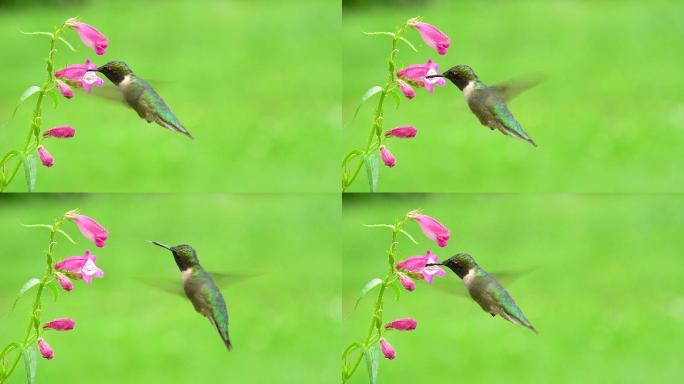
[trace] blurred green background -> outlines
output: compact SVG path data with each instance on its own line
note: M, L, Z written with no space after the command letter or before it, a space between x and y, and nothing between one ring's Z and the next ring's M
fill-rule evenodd
M411 316L418 320L417 330L409 333L390 332L385 335L398 352L394 362L381 358L379 369L379 382L454 382L485 383L502 382L607 383L679 382L684 372L681 361L684 332L684 293L681 228L684 223L684 196L564 195L463 194L459 195L346 195L344 201L343 230L343 312L345 345L366 336L376 290L363 300L357 311L353 311L354 300L366 282L387 272L385 252L392 238L388 229L366 228L362 224L392 223L411 209L424 208L424 213L434 216L451 230L452 238L446 248L440 248L423 236L417 224L409 223L406 228L421 244L415 245L400 235L398 248L400 259L424 253L428 248L443 259L462 251L472 254L483 268L490 271L531 271L505 285L540 334L536 335L524 328L490 316L468 298L449 294L439 288L453 289L463 284L452 272L431 286L419 281L414 292L404 292L397 303L391 290L386 297L385 321ZM352 383L365 383L368 379L363 364Z
M365 144L377 98L370 100L353 122L352 117L362 95L373 85L384 84L391 41L388 36L363 36L363 31L392 31L411 17L420 16L450 35L452 44L447 56L440 56L425 44L414 30L406 35L419 49L418 54L400 43L399 61L401 67L434 59L443 71L456 64L470 64L485 83L492 84L518 76L540 73L546 75L546 81L515 99L509 106L524 128L540 145L536 148L483 127L469 110L460 91L451 84L430 94L418 88L414 100L404 100L397 111L391 97L386 104L385 129L408 124L418 127L417 138L404 141L390 140L387 145L397 158L396 168L381 168L378 190L415 192L604 191L681 191L684 137L684 54L683 1L456 1L442 0L403 6L390 5L407 1L372 2L376 6L360 6L369 2L345 1L343 20L343 155ZM363 172L351 191L368 191L366 178Z
M37 382L106 383L273 382L322 383L337 375L340 328L340 265L338 236L340 200L313 194L307 196L241 195L136 196L130 195L0 196L0 208L2 243L0 260L6 269L0 283L0 346L23 337L35 290L23 299L13 313L8 313L14 297L25 281L44 272L45 259L42 253L50 236L46 229L21 228L21 223L47 223L70 209L78 207L106 227L111 234L106 246L99 250L81 236L74 225L67 223L66 230L80 243L74 246L59 237L58 256L82 255L86 248L98 255L97 263L105 272L104 279L96 279L90 287L79 280L71 293L62 293L55 304L49 291L44 298L43 321L68 315L77 322L75 331L67 333L48 333L44 336L56 352L54 360L38 360ZM148 238L172 244L188 243L194 246L204 267L210 271L255 275L221 288L229 308L233 352L227 352L215 329L184 299L143 285L138 278L180 282L180 274L170 253L147 243ZM24 367L21 363L8 383L25 383Z
M0 83L0 154L24 143L35 99L28 100L14 120L7 124L18 99L25 89L45 80L45 60L49 46L46 36L24 36L19 31L48 31L70 17L81 16L83 21L92 24L109 38L110 45L105 55L97 56L70 30L64 35L79 51L75 53L58 44L57 67L83 62L88 57L98 65L116 59L126 61L137 74L149 80L194 137L194 141L141 120L136 113L116 103L77 91L71 100L62 99L56 111L49 98L45 104L43 127L70 124L78 130L75 139L64 141L47 141L46 146L56 159L52 169L39 168L37 191L114 192L118 191L281 192L338 190L338 177L340 61L340 4L335 1L208 1L174 0L159 2L145 2L126 0L63 2L59 5L0 6L0 46L3 50ZM10 190L26 191L23 174L17 177Z

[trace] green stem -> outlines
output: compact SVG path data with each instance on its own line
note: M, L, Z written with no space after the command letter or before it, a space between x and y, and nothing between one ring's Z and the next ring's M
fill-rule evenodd
M379 148L382 143L382 129L384 121L384 104L386 97L393 87L396 80L396 72L397 48L398 42L402 35L406 26L404 25L395 32L392 41L392 50L390 56L388 69L389 73L387 81L380 94L379 99L374 116L373 121L362 157L355 169L350 178L345 180L343 175L342 190L344 193L355 180L364 164L365 158ZM377 141L375 144L373 138L377 136Z
M380 286L380 289L377 296L367 335L363 344L363 350L367 350L373 344L382 337L382 330L384 306L384 295L387 287L394 282L396 270L396 266L397 239L398 233L402 230L405 220L405 218L395 224L392 234L392 242L389 249L388 256L388 271ZM362 351L348 372L343 373L343 384L347 382L353 375L356 371L364 356Z
M61 228L63 221L63 217L54 222L50 234L50 240L46 257L47 266L46 271L39 284L34 301L30 319L26 329L23 341L21 344L21 349L25 349L31 344L38 338L40 334L40 328L41 300L44 289L49 282L54 272L54 260L53 256L56 243L56 235ZM10 377L22 356L20 350L11 365L10 369L0 378L0 384L3 384L8 377ZM34 329L35 333L31 332Z
M54 65L56 50L55 48L56 42L64 30L65 24L56 29L51 38L50 45L50 49L47 61L47 77L40 90L33 113L30 127L23 148L21 152L25 159L33 151L37 148L40 143L40 131L42 116L42 103L45 96L54 86L55 75L54 74ZM7 179L3 178L0 184L0 192L4 191L8 185L12 182L21 166L22 161L20 158ZM0 165L4 174L5 161L9 161L13 157L8 154Z

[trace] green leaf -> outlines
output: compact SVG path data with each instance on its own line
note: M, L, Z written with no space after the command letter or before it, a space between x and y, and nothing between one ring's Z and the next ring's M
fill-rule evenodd
M23 34L28 35L44 35L48 36L52 38L54 38L54 37L53 33L47 32L27 32L19 31Z
M362 32L366 35L385 35L389 36L393 38L395 37L395 34L391 32L386 32L380 31L382 32Z
M29 290L36 285L40 283L40 279L36 278L32 278L25 283L20 290L12 306L12 311L15 308L20 298Z
M53 283L48 285L48 286L51 290L53 294L54 303L55 302L56 302L59 296L59 290L54 282Z
M379 163L377 154L374 153L369 155L364 158L364 163L366 168L367 174L370 190L370 192L376 192L379 174Z
M56 109L59 103L59 96L57 95L57 91L53 88L48 94L51 98L53 102L53 107Z
M399 231L406 236L408 238L415 244L419 244L409 233L402 229Z
M0 354L0 362L2 362L3 358L13 350L19 348L20 346L18 343L14 342L6 346ZM1 379L3 377L1 376L0 376Z
M76 52L76 50L68 41L61 37L59 37L58 40L62 41L72 52Z
M375 95L380 92L384 89L380 86L376 85L372 87L362 96L361 101L358 107L357 107L353 116L353 118L356 118L361 108L365 102Z
M396 89L394 91L390 93L393 97L395 101L395 105L397 109L399 108L401 101L401 97L402 97Z
M418 52L418 51L414 45L407 39L404 37L400 37L400 40L406 43L414 52Z
M390 284L390 287L394 290L395 294L395 300L398 301L401 295L401 289L399 286L400 283L397 281L394 282L396 283Z
M36 163L36 158L35 154L31 154L27 157L21 152L20 155L23 165L26 180L27 184L28 192L34 192L35 188L37 174Z
M394 230L395 228L395 226L394 225L386 224L365 224L362 226L369 228L388 228Z
M22 348L22 356L24 361L27 378L27 383L32 384L35 382L36 366L36 346L31 346L27 348Z
M12 119L15 116L19 108L23 102L29 98L34 94L40 91L41 89L39 86L35 86L35 85L28 88L23 92L18 101L17 105L14 110L12 115Z
M364 350L364 355L366 363L368 373L369 377L369 384L377 384L378 364L378 357L379 353L377 344L368 349Z
M371 280L363 287L355 303L354 309L356 309L358 306L362 298L372 290L379 285L382 284L382 279L378 278L375 278Z
M60 229L57 231L64 236L67 240L73 244L77 244L66 232Z

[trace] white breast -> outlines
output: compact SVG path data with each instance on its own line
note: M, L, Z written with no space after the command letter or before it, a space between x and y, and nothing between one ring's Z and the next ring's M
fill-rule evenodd
M182 274L182 278L184 283L189 279L192 274L193 270L193 268L189 268L181 272Z
M129 85L131 81L131 77L130 75L126 75L123 80L118 84L119 88L124 89Z
M463 280L466 286L470 286L470 285L475 277L476 276L476 272L474 268L471 268L468 272L463 278Z
M470 97L470 96L475 89L475 82L471 80L463 90L463 93L466 99L469 99Z

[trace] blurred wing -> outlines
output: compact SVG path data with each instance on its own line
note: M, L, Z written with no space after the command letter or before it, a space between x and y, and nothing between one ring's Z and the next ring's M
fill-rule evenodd
M176 279L160 279L138 278L138 281L150 287L169 293L173 295L177 295L181 297L185 297L185 293L183 288L183 284L180 278ZM254 274L222 273L209 272L218 287L225 286L240 282L246 279L257 276Z
M521 277L526 275L537 269L536 267L531 267L526 269L501 271L490 273L497 281L505 287ZM440 284L439 289L448 294L469 298L470 296L462 280L457 278L458 279L451 279L445 284Z
M124 97L118 87L110 83L106 83L103 87L93 87L92 94L100 98L121 103L125 103Z
M544 76L538 74L536 75L532 75L515 78L489 87L503 100L508 101L526 90L540 83L544 80Z
M257 274L241 273L231 273L209 272L218 287L231 285L258 276Z

